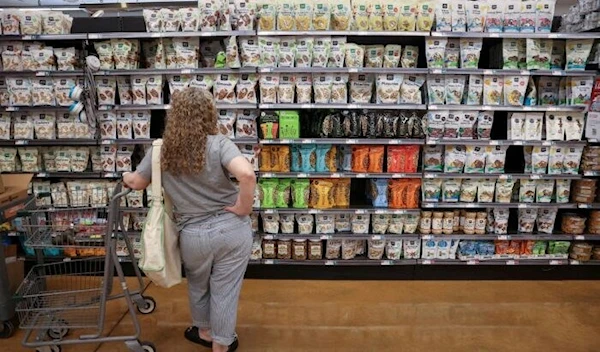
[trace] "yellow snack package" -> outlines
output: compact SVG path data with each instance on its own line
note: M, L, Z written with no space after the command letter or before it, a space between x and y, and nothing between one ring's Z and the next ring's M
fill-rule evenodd
M312 1L308 0L304 1L298 1L295 3L294 12L295 24L296 30L301 31L307 31L312 29Z
M356 0L352 2L352 11L354 14L354 19L355 29L359 31L367 31L369 28L369 9L368 4L366 0Z
M430 31L432 27L434 18L434 3L429 0L421 0L418 4L417 30L418 31Z
M313 4L313 30L329 30L330 25L331 13L331 3L327 0L315 0Z
M369 30L374 31L383 31L383 18L384 12L381 0L369 0Z
M408 0L400 5L399 11L399 15L398 30L401 31L415 31L417 16L417 0Z

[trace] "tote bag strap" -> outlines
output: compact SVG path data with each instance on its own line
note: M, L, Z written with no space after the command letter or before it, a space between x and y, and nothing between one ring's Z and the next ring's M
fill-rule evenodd
M170 197L163 191L162 186L161 156L162 147L163 141L162 139L158 139L153 142L152 147L152 181L151 183L152 199L153 202L164 202L164 210L171 220L174 220L173 213L173 205Z

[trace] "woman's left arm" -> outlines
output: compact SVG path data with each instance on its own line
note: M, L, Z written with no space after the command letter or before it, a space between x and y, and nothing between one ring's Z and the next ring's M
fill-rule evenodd
M148 187L151 182L152 170L152 149L151 147L145 156L137 167L135 172L127 172L123 173L123 182L125 186L131 189L136 190L142 190Z
M131 189L136 190L142 190L147 188L150 183L150 181L140 174L140 173L136 171L134 172L127 172L123 173L123 182L125 186Z

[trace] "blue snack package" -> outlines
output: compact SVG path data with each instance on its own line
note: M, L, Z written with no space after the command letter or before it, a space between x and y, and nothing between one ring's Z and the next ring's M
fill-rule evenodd
M388 192L388 187L389 179L370 179L370 193L369 197L372 201L372 205L375 207L388 207L388 200L387 196Z
M300 172L315 172L316 170L317 159L316 152L316 145L301 145L299 150L300 154Z
M300 172L301 170L301 164L300 145L294 144L295 145L291 145L291 163L290 168L291 172Z
M329 144L325 144L321 145L316 145L316 155L317 159L316 166L316 172L333 172L337 171L337 164L336 147Z
M352 171L352 147L349 145L342 145L338 146L338 152L337 156L338 162L338 169L341 171Z
M489 241L478 241L477 244L477 253L481 255L494 255L495 253L495 246L493 242Z
M476 254L477 254L476 242L467 240L465 241L460 241L459 246L459 254L461 255L468 256L472 256Z

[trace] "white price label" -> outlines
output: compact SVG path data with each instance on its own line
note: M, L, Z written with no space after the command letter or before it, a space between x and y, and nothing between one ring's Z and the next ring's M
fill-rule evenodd
M362 173L358 173L360 174L356 174L356 178L366 178L368 174Z
M429 240L434 239L434 236L432 235L422 235L421 238L425 240Z
M381 265L391 265L394 263L390 260L383 260L381 263Z
M305 109L310 109L312 106L312 104L302 104L301 103L300 108Z
M49 73L47 72L41 71L37 71L35 75L39 77L42 76L49 76Z
M320 238L322 240L328 240L332 238L332 236L330 235L321 235Z
M429 108L429 110L439 110L439 106L437 105L430 105Z
M274 264L274 260L268 259L264 261L264 264L269 265L270 265Z
M182 69L181 72L183 74L190 74L194 71L191 69Z
M530 175L530 179L535 180L541 179L541 175L533 174L534 175Z
M300 173L296 175L298 176L296 177L301 178L306 178L310 176L306 173Z
M560 70L553 70L552 73L552 75L557 76L564 76L565 74L565 72Z
M290 139L283 139L279 141L281 142L279 143L284 144L288 144L292 142Z
M263 235L263 239L267 240L271 240L275 237L272 235L265 235L264 237Z
M366 210L362 209L357 209L356 211L355 209L355 214L366 214Z
M497 239L500 240L509 240L510 238L509 236L505 235L501 235L497 236Z
M262 172L261 177L267 178L271 178L275 177L275 174L271 173L263 173Z
M312 209L307 212L310 214L317 214L322 213L318 210Z
M550 33L549 35L548 33L548 38L553 39L557 38L560 36L556 33Z
M585 236L583 235L577 235L573 237L575 238L573 239L578 240L585 240Z
M524 111L532 111L533 109L532 107L528 106L523 106L522 109Z
M570 264L573 265L579 265L580 263L580 261L575 260L571 260Z
M524 209L528 208L528 205L526 204L519 204L518 207L520 209Z
M160 33L151 33L150 36L152 38L159 38L163 35Z
M275 214L275 211L271 209L266 209L268 210L264 210L264 214Z
M485 106L482 106L482 110L487 111L492 110L492 106L487 105L483 105Z
M516 145L522 146L524 144L523 141L514 141L514 145L518 146Z
M99 39L100 37L100 35L98 34L88 34L88 38L91 39Z
M348 144L356 144L358 141L355 139L346 139L345 143Z
M468 203L464 206L466 206L466 208L476 208L477 206L477 204L473 203Z
M382 236L380 235L373 235L372 238L372 240L381 240L382 238Z
M326 262L325 260L325 265L330 266L335 265L336 263L335 261L331 260L327 260Z
M587 209L591 207L589 204L578 204L578 208L585 209Z
M500 37L499 33L490 33L489 36L491 38L498 38Z
M314 143L314 140L312 139L305 139L300 142L303 144L310 144Z
M339 173L333 173L329 176L332 178L340 178L341 176L341 174Z
M424 177L428 179L432 178L436 178L436 174L431 174L432 173L428 174L425 174Z
M494 71L492 70L484 70L483 73L485 75L493 75L494 73Z
M392 145L399 144L400 142L400 141L396 139L392 139L388 141L388 144Z
M475 265L479 264L479 261L477 260L468 260L467 263L467 265Z
M348 71L350 73L357 73L359 72L358 68L349 68Z
M350 109L358 109L362 106L358 104L348 104L347 108Z
M506 263L506 265L515 265L518 263L514 260L507 260Z
M407 176L404 174L392 174L392 178L403 178Z
M560 260L550 260L549 264L552 265L561 265L562 263L562 261Z
M441 69L432 69L431 72L433 74L442 74L443 72L443 70Z
M431 260L422 260L422 264L425 265L429 265L433 264L433 261Z
M387 213L386 210L382 210L378 209L379 210L375 210L374 213L377 214L385 214Z
M495 140L490 140L489 143L489 145L498 145L500 144L499 141Z
M44 178L48 177L48 174L46 173L38 173L36 176L39 178Z
M522 75L526 75L526 76L530 75L530 72L526 70L521 70L520 73Z
M29 143L29 141L27 140L16 140L15 143L15 145L28 145Z
M551 146L553 143L554 142L548 141L543 141L542 144L542 146Z
M71 258L69 257L65 257L64 259L63 257L63 262L70 262L71 260Z
M435 205L435 203L425 203L424 202L423 207L428 208L433 208Z
M6 111L18 111L19 109L18 107L10 106L8 107L6 107Z

